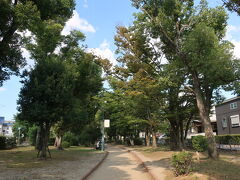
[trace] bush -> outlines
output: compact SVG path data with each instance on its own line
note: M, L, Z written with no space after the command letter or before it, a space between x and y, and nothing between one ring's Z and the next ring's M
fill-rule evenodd
M193 157L192 159L193 154L188 152L182 151L184 152L176 153L178 154L173 154L171 162L173 167L174 167L174 171L176 176L182 175L186 175L190 173L192 171L192 167Z
M11 149L16 147L16 138L14 137L7 137L6 140L6 147L7 149Z
M223 144L239 145L240 145L240 136L239 134L236 134L232 135L221 135L215 136L216 142L216 143Z
M69 148L70 147L70 143L66 141L63 141L62 143L62 147L65 148Z
M35 146L36 144L36 140L38 128L37 126L32 126L34 127L30 127L28 133L29 141L30 145L31 145Z
M78 137L72 133L70 132L66 132L63 137L63 141L65 141L69 142L71 146L78 146L79 142L78 141Z
M116 142L114 143L121 145L123 144L123 141L121 140L116 140Z
M0 136L0 149L6 149L6 137L4 136Z
M192 146L194 150L201 152L206 151L208 146L207 140L205 136L193 136L192 139Z
M140 138L135 138L133 139L134 141L134 145L142 145L143 144L143 140Z
M10 137L0 136L0 149L11 149L16 147L16 138L14 137Z
M50 137L48 141L48 145L51 146L53 146L55 142L55 138L54 137Z

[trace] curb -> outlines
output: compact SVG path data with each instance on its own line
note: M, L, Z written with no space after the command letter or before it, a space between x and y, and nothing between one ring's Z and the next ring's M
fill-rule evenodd
M80 180L87 180L90 175L96 170L98 169L98 168L103 162L107 157L109 153L107 150L104 156L101 160L102 161L99 161L86 175Z
M131 150L126 150L133 155L137 160L138 162L139 160L140 166L141 164L144 168L149 174L152 180L158 180L158 179L154 174L154 172L153 174L151 170L142 160L135 152Z

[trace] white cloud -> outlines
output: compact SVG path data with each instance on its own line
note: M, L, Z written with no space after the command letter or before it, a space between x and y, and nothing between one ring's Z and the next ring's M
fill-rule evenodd
M67 35L71 32L69 31L75 30L79 30L84 32L88 32L95 33L96 31L94 27L86 20L81 18L80 17L77 11L75 10L74 10L72 18L68 20L62 32L63 35Z
M114 58L114 53L111 51L109 42L106 41L108 40L104 40L100 45L98 48L89 48L88 47L87 52L91 52L91 53L95 54L95 55L100 57L103 58L110 60L110 62L114 65L118 64L117 63L115 56Z
M238 58L240 58L240 41L236 40L235 36L236 38L236 36L233 35L235 34L239 34L240 32L240 27L238 26L229 25L227 28L227 30L226 34L225 39L231 41L233 43L235 47L234 48L234 55Z
M22 50L22 55L26 60L27 64L24 69L29 69L35 65L35 62L32 58L31 60L31 56L28 50L24 48L20 49Z
M240 41L232 40L231 42L233 43L235 47L234 48L234 55L238 58L240 58Z
M0 92L5 91L6 91L6 88L0 87Z
M88 4L87 0L84 0L83 8L84 6L84 8L88 8Z

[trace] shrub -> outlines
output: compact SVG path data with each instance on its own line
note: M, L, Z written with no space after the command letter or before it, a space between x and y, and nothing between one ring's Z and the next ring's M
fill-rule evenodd
M134 138L133 141L134 141L134 145L142 145L143 144L143 140L140 138Z
M16 138L14 137L7 137L6 140L6 147L7 149L11 149L16 147Z
M65 148L69 148L70 147L70 143L66 141L63 141L62 143L62 147Z
M174 171L176 176L182 175L186 175L190 173L192 171L192 167L193 157L192 159L193 154L185 151L175 154L173 154L171 162L173 167L174 167Z
M192 143L193 149L197 151L202 152L207 150L208 145L206 137L202 136L193 136L192 139Z
M123 141L121 140L116 140L116 142L114 143L121 145L123 144Z
M0 149L5 149L6 147L6 137L4 136L0 136Z
M53 146L55 142L55 138L54 137L50 137L48 141L48 145L51 146Z
M36 140L38 128L37 126L32 126L34 127L30 127L28 133L29 141L30 145L31 145L35 146L36 142Z
M215 136L216 142L220 144L229 144L236 145L240 145L240 136L239 134L236 134L232 135L221 135Z
M78 141L78 137L72 133L70 132L66 132L63 137L63 141L65 141L69 142L71 146L78 146L79 142Z

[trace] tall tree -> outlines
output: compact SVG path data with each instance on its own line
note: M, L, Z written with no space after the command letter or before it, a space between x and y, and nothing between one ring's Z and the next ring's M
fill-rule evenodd
M203 124L206 136L208 140L208 153L210 157L216 159L218 156L215 140L213 133L209 116L213 94L214 90L232 81L233 81L234 71L233 65L232 46L229 42L221 40L225 34L227 15L222 7L210 8L207 5L206 1L202 0L199 6L195 7L193 0L184 1L176 0L159 0L155 1L149 0L132 0L134 6L142 11L137 16L137 20L142 22L146 29L151 32L152 37L161 39L162 44L160 47L170 62L173 61L178 61L179 68L183 68L187 74L185 87L195 95L200 117Z
M121 53L118 60L122 65L115 67L115 74L113 74L124 81L126 85L125 88L126 92L131 92L130 94L135 95L136 99L143 106L138 114L143 114L140 112L145 112L145 118L149 123L149 128L146 129L146 133L153 128L153 124L157 126L161 122L160 119L166 119L170 122L170 141L171 149L180 149L184 146L185 134L189 127L185 121L189 122L194 113L196 112L194 104L195 100L194 96L184 90L183 85L187 74L181 69L179 69L176 63L168 64L161 62L163 55L161 49L157 47L162 45L159 40L152 38L150 34L145 29L141 22L136 21L133 26L127 28L123 27L117 27L117 34L115 37L115 41L118 48L117 52ZM155 132L151 130L149 131L153 133ZM155 119L157 116L159 119Z
M233 11L237 13L239 16L240 14L240 1L238 0L221 0L223 1L225 6L231 11Z
M72 106L73 92L73 76L70 69L66 68L64 63L55 58L49 58L44 60L43 60L36 65L35 69L31 70L24 80L23 82L23 86L20 92L18 103L19 105L18 109L20 113L19 118L34 124L40 127L40 137L39 146L40 158L46 158L46 152L48 145L49 132L52 125L62 119L61 118L66 116L66 114Z
M25 1L27 0L1 0L0 3L0 60L0 87L5 80L8 80L11 74L19 75L19 69L25 65L25 60L22 56L21 48L24 47L23 43L23 39L19 32L27 30L34 32L39 29L39 24L44 21L55 21L63 26L67 19L71 17L74 7L75 7L74 0L57 0L49 1L45 0L41 1L33 0Z

